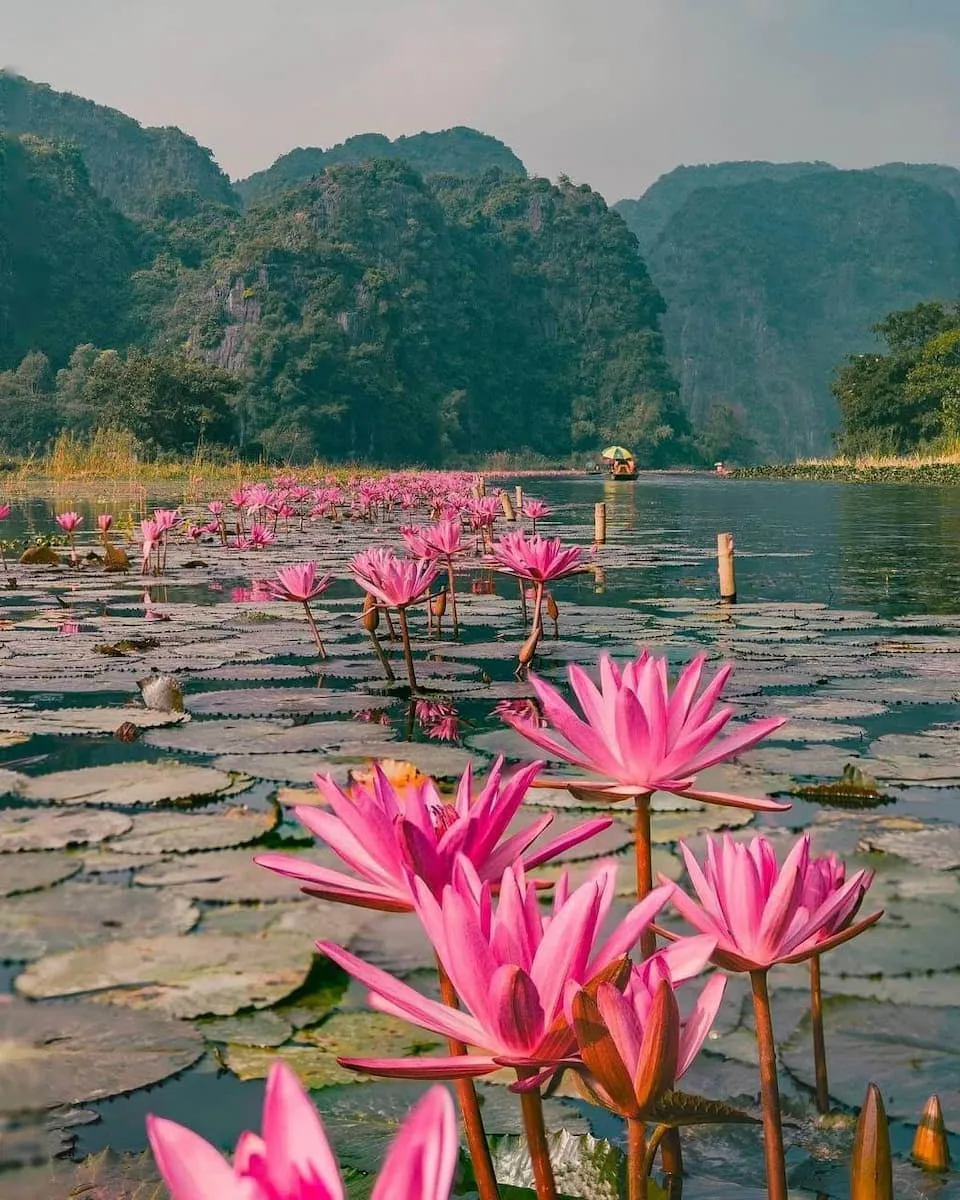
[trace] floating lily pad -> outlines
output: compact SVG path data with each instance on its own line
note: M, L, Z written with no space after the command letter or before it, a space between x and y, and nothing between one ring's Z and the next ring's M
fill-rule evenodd
M960 869L960 826L950 825L937 825L911 831L897 831L879 832L866 838L863 844L866 850L896 855L914 864L937 871Z
M0 728L31 735L48 734L73 735L112 734L121 724L130 723L142 728L173 724L183 720L183 713L155 711L131 705L112 708L67 708L43 710L0 711Z
M751 750L740 756L739 761L751 769L798 778L824 779L841 775L846 765L852 761L856 765L859 760L857 754L829 745L798 749L770 746ZM865 764L869 770L873 764Z
M184 1019L208 1014L227 1016L242 1008L267 1008L294 992L305 980L313 959L313 950L305 937L270 932L243 938L204 933L113 941L43 958L16 978L16 988L22 995L36 999L90 994L97 1001L136 1009L150 1008Z
M293 1026L271 1009L247 1013L243 1013L230 1017L205 1019L198 1024L198 1029L207 1040L222 1043L236 1043L241 1045L259 1047L276 1047L287 1041L293 1031Z
M299 1032L295 1042L268 1050L255 1047L229 1046L225 1054L227 1065L242 1079L265 1078L275 1058L280 1057L298 1074L306 1087L316 1089L338 1084L363 1082L366 1077L337 1064L337 1056L368 1057L403 1057L413 1054L446 1053L446 1045L433 1035L397 1018L371 1011L346 1011L336 1013L317 1027Z
M829 1051L831 1094L840 1102L851 1107L860 1106L868 1082L879 1085L889 1117L916 1122L929 1095L938 1094L948 1127L957 1131L960 1109L960 1010L888 1004L877 1001L830 997L824 1004L825 1037ZM789 1070L810 1087L814 1085L809 1023L804 1020L796 1031L780 1048L780 1057Z
M16 1112L101 1099L153 1084L192 1065L203 1053L203 1040L193 1028L152 1013L117 1011L105 1021L102 1007L86 1004L29 1004L14 1000L0 1005L0 1045L4 1046L4 1068L0 1075L0 1112Z
M181 729L159 731L144 738L148 744L173 750L224 755L242 755L305 752L323 753L346 743L389 741L397 735L388 727L362 724L354 721L320 721L302 725L293 725L289 720L237 719L214 720L197 721Z
M214 768L229 772L243 772L261 780L290 784L310 784L317 771L325 775L330 772L338 782L346 782L350 763L335 764L328 758L312 753L244 754L235 753L215 758L212 764ZM380 757L387 756L387 749L385 745Z
M31 777L24 783L21 793L26 799L69 805L97 805L122 808L168 804L216 794L231 787L232 781L228 774L207 767L191 766L168 762L153 762L143 761L95 766Z
M0 927L0 960L33 960L42 956L121 937L148 937L188 932L198 920L198 913L188 899L118 886L78 881L45 891L5 899Z
M258 866L253 860L253 852L246 850L222 850L205 852L151 865L140 871L135 878L135 883L144 887L161 887L194 899L220 903L251 901L290 900L297 895L298 882ZM319 848L297 852L299 857L331 867L343 867L339 860L329 849Z
M77 873L81 868L81 862L76 858L63 853L51 851L34 851L14 855L8 854L0 856L0 897L9 897L22 893L29 893L49 887L62 881Z
M121 836L132 828L132 818L118 812L102 811L72 811L13 809L0 814L0 853L62 849L68 846L95 844L107 838Z
M132 820L132 830L106 844L106 850L125 855L151 855L172 852L187 853L246 845L257 840L275 827L280 813L273 806L267 811L252 810L242 806L234 806L215 813L194 814L177 812L153 812L138 814Z
M191 712L213 715L236 716L262 716L266 717L354 712L384 704L385 699L360 695L355 692L310 688L239 688L193 694L188 699L188 706Z

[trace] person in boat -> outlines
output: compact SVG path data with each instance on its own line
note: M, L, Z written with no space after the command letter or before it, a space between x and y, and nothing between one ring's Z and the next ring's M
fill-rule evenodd
M722 461L714 463L715 472L718 476L725 477L731 475L731 471Z
M613 462L611 474L615 475L631 475L637 472L636 463L633 458L616 460Z

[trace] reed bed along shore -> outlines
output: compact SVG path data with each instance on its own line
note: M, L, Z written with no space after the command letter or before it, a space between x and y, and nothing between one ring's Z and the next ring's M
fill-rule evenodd
M898 456L880 456L876 455L802 459L792 463L779 463L733 469L732 475L737 478L759 478L805 480L813 482L850 482L930 484L960 486L960 440L936 452L919 452Z

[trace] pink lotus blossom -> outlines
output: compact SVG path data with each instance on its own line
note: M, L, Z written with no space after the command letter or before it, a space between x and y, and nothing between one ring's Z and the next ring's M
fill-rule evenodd
M732 971L760 971L780 962L800 962L852 938L877 921L883 913L879 911L854 924L853 919L872 880L872 873L861 869L845 882L810 858L810 835L801 836L780 867L771 841L758 835L748 845L737 842L727 834L721 840L709 836L703 870L689 849L680 843L686 867L700 904L674 885L673 903L679 914L699 931L717 938L717 948L712 957L719 966Z
M254 523L251 527L246 542L245 549L261 549L275 542L276 538L273 532L265 525L261 523Z
M419 877L437 896L451 880L458 857L465 856L483 880L498 880L506 867L516 861L532 869L610 826L610 819L590 820L531 852L530 848L552 822L552 813L542 814L522 830L503 838L541 764L533 764L502 780L502 758L497 761L481 790L474 796L471 767L465 770L452 803L441 796L433 780L422 777L402 788L394 784L377 763L369 788L353 788L348 795L329 777L314 776L314 782L332 811L301 805L293 811L304 826L333 849L352 872L348 875L287 854L267 853L256 856L257 864L300 881L304 891L319 897L387 911L410 911L414 906L414 877Z
M209 512L215 516L220 517L224 511L224 502L221 500L215 500L208 503L207 507Z
M154 520L161 534L165 534L173 529L179 524L181 517L178 510L156 509L153 514Z
M361 587L373 595L385 605L397 608L405 608L423 598L427 593L437 574L436 564L423 561L416 562L399 559L391 549L373 548L357 554L349 564L352 574Z
M643 1119L665 1091L673 1089L692 1064L713 1025L725 992L726 978L718 973L705 984L685 1022L681 1018L674 989L704 968L717 942L711 937L688 938L632 968L623 991L606 982L599 984L595 998L581 991L572 1002L575 1031L585 1067L590 1071L589 1086L604 1104L626 1118Z
M546 721L557 733L549 732L535 722L505 714L504 720L533 744L548 751L550 755L591 772L600 778L562 781L562 786L595 793L613 800L664 791L702 801L757 810L780 810L790 807L771 800L704 791L695 787L696 774L749 748L785 723L785 717L753 721L718 741L714 740L734 714L730 706L713 711L733 667L723 666L698 696L706 656L698 656L685 668L671 693L668 681L667 660L644 652L621 671L608 655L600 656L600 690L578 664L568 667L569 682L584 715L580 716L550 684L531 673L528 678L538 696Z
M491 1074L500 1066L549 1073L562 1065L579 1063L568 1007L575 992L617 965L669 897L669 888L657 888L633 908L604 943L598 938L614 898L616 868L608 864L571 894L565 873L557 883L551 915L542 912L535 885L527 882L521 865L506 868L495 907L490 880L482 884L468 860L460 858L452 881L437 898L421 879L415 882L418 915L463 1006L459 1011L438 1003L337 946L321 941L317 948L371 990L370 1003L379 1010L479 1049L480 1053L448 1058L340 1059L344 1066L387 1077L450 1078Z
M527 536L522 530L501 537L493 549L493 555L504 571L539 584L562 578L579 570L581 566L582 551L581 547L563 547L560 539L545 539L537 535Z
M83 520L82 516L74 511L68 511L56 515L56 521L66 533L71 534L79 527Z
M318 576L316 563L311 561L280 568L277 572L277 579L266 584L267 589L273 598L295 602L306 603L320 595L328 588L333 578L330 574Z
M553 509L544 502L536 499L528 498L524 500L522 511L523 515L534 521L543 519L553 514Z
M144 574L148 569L151 555L161 536L161 532L155 520L151 519L143 519L140 524L140 529L142 538L141 557L142 564L141 569Z
M58 634L69 636L80 634L80 624L74 621L65 621L58 626Z
M284 1062L276 1062L269 1073L264 1100L262 1135L246 1131L238 1140L232 1166L213 1146L191 1130L167 1119L147 1115L147 1130L154 1157L173 1200L346 1200L347 1192L317 1112L293 1071ZM444 1087L434 1087L411 1110L389 1148L369 1200L448 1200L458 1159L459 1140L453 1102Z
M12 509L9 504L0 504L0 520L4 520L10 516Z
M113 523L113 515L106 513L100 513L97 519L98 528L101 533L105 533L109 531Z

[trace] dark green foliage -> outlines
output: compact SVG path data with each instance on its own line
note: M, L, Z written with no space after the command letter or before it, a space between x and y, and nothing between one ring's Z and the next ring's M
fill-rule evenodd
M150 311L155 344L171 349L183 345L214 364L239 372L246 380L238 411L243 447L283 457L355 458L379 462L439 461L502 450L524 450L559 457L613 438L628 439L648 466L683 459L693 453L690 432L663 356L657 324L662 305L625 226L590 189L490 171L477 180L438 176L430 186L403 162L379 159L363 165L335 167L268 207L254 207L241 223L219 232L218 252L198 269L173 250L176 238L134 282L142 311Z
M656 180L639 199L623 199L614 206L638 239L642 254L646 256L674 214L679 211L693 193L704 188L725 188L763 180L788 181L808 174L836 170L827 162L802 162L780 163L761 161L733 161L720 163L678 167Z
M960 397L960 306L925 301L911 309L891 313L874 327L875 335L886 343L886 353L873 352L850 356L833 382L833 392L839 404L842 426L837 445L846 454L892 455L907 452L944 434L955 436L959 433L957 403Z
M42 349L57 366L64 362L78 341L110 342L127 338L128 280L140 254L138 230L92 190L79 152L30 137L19 139L0 135L0 369L14 367L30 349Z
M871 349L871 328L885 313L934 296L954 295L960 274L960 213L949 194L910 180L868 172L831 170L783 182L765 181L694 192L668 224L649 257L651 273L669 305L664 328L669 357L679 368L685 406L698 427L715 404L734 403L750 416L750 430L766 458L826 453L840 417L829 387L835 364L852 350ZM872 386L887 387L880 378Z
M519 158L500 140L468 127L459 126L450 129L400 137L393 141L381 134L371 133L354 136L327 150L314 147L298 148L278 158L270 167L234 184L235 189L245 205L272 199L320 174L328 167L340 164L357 165L375 158L402 159L422 175L449 174L464 176L478 175L494 167L508 174L525 175L525 167Z
M56 142L73 142L80 150L95 190L113 202L119 210L132 217L153 215L159 199L171 193L194 192L208 200L231 205L237 202L227 177L214 162L211 153L178 128L145 128L127 115L68 93L63 93L8 72L0 71L0 132L35 135Z

